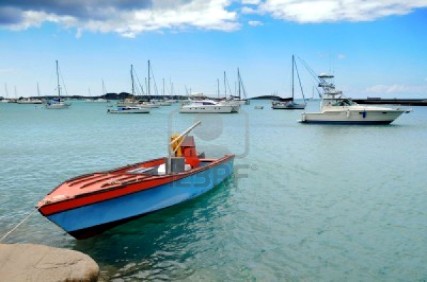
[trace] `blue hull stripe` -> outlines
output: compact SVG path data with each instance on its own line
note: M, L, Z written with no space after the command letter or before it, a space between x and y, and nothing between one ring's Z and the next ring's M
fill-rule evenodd
M299 121L302 123L322 124L334 124L353 125L367 125L365 124L372 125L378 125L389 124L393 121L359 121L361 122L355 121Z

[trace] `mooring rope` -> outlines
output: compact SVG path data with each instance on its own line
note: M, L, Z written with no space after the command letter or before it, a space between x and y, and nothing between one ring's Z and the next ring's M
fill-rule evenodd
M13 232L22 224L33 214L38 210L36 209L33 210L33 211L28 214L25 218L9 231L4 235L0 238L0 242L1 242Z

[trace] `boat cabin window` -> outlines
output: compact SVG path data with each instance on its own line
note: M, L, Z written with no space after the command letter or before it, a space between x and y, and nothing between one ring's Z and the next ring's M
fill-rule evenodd
M332 105L334 106L350 106L355 104L354 102L348 99L344 99L344 100L337 101L337 102Z

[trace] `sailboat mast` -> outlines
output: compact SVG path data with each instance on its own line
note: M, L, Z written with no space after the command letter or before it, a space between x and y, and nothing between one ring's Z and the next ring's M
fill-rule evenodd
M39 83L37 81L37 91L39 97L40 95Z
M241 80L240 75L239 68L237 69L238 77L238 95L240 101L241 99Z
M151 94L150 79L150 60L148 60L148 96L152 95Z
M58 60L56 60L56 67L57 81L57 85L58 95L60 98L60 91L61 93L59 78L59 67Z
M162 82L162 95L165 96L165 80L163 77Z
M6 97L9 97L9 95L7 83L5 83L4 88L5 86L5 91Z
M218 100L220 98L220 94L219 83L219 79L217 79L217 90Z
M132 90L131 88L132 94L133 96L135 92L134 91L134 79L133 70L133 66L131 63L131 72L130 70L131 76L131 84Z
M294 99L294 66L295 64L294 59L294 55L292 55L292 102Z
M225 95L225 99L227 97L227 93L226 80L226 73L224 70L224 85L225 93L224 91Z

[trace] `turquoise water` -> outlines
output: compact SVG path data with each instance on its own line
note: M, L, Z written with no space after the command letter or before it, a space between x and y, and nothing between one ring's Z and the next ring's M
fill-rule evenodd
M339 126L298 124L300 111L271 110L268 101L253 101L250 106L244 106L240 114L203 116L179 114L176 106L155 109L148 115L107 115L105 104L75 102L68 110L48 110L32 105L0 104L0 236L10 230L30 212L41 198L62 181L83 173L112 168L166 155L168 133L183 130L200 118L203 124L195 133L200 150L213 157L230 151L237 154L235 175L212 191L194 200L139 219L113 229L99 236L78 242L36 212L6 239L5 243L37 243L83 251L92 256L100 265L104 279L114 281L156 280L217 281L315 281L319 280L404 281L425 281L427 277L427 116L427 108L416 107L412 113L403 115L389 126ZM265 105L264 110L253 109L255 105ZM316 108L318 103L312 101L309 107Z

